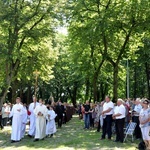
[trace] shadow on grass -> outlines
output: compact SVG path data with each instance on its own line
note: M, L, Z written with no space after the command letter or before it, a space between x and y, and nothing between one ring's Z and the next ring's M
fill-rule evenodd
M102 141L99 140L101 134L97 132L96 131L95 133L96 129L92 130L84 130L83 127L83 121L79 120L77 116L74 116L71 121L66 124L60 129L58 129L56 134L55 134L53 138L47 138L44 140L36 142L32 142L34 140L26 136L25 137L21 142L15 143L10 143L10 136L11 128L9 128L9 130L0 131L0 149L8 150L15 149L23 150L38 149L52 149L71 150L122 150L126 149L131 150L135 150L136 145L137 147L137 142L139 142L140 141L135 141L135 143L130 142L132 141L128 141L125 143L114 143L112 139L112 141L108 141L107 139Z

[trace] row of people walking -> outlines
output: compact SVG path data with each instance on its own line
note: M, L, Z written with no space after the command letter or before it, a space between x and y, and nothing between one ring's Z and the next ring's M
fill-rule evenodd
M55 117L57 116L54 111L52 106L49 106L48 110L46 106L46 105L43 104L43 100L41 99L40 98L38 103L36 97L33 97L33 104L32 102L29 106L29 115L30 123L28 135L30 137L34 137L34 141L42 140L43 139L47 136L51 135L51 136L56 132ZM25 133L27 120L28 116L26 107L22 105L21 100L18 96L16 99L16 104L13 106L9 117L12 117L12 126L11 141L12 143L17 142L18 142L24 137ZM46 125L46 121L47 119L47 123Z

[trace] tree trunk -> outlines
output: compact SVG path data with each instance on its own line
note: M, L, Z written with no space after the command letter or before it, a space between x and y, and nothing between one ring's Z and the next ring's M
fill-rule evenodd
M76 108L76 104L77 92L78 86L77 88L77 83L75 81L74 86L72 99L73 106Z
M11 86L12 90L12 103L15 103L15 98L19 95L17 94L18 86L18 81L16 80L14 80ZM20 90L21 90L21 89L20 88Z
M9 77L7 77L6 81L6 85L8 86L4 87L4 91L3 89L0 99L0 107L2 107L4 101L5 101L8 91L10 87L11 82L11 78Z
M94 102L98 101L97 100L97 93L98 89L97 88L97 84L98 74L96 73L94 74L93 85L93 90Z
M90 84L89 79L88 77L86 80L85 87L86 85L85 96L85 101L89 99Z
M115 64L114 66L113 79L113 101L116 102L118 97L118 90L117 92L118 88L118 64Z
M27 95L27 104L30 104L32 100L32 95L31 92L32 94L31 87L32 86L28 86Z
M107 95L108 91L108 85L105 83L101 82L100 87L100 94L101 92L100 96L101 94L100 101L103 101L104 100L106 95Z
M136 90L137 86L137 74L136 65L134 68L134 86L133 97L136 98L137 96L137 91L136 93L137 89Z
M148 91L147 89L148 93L148 97L150 100L150 68L147 62L145 64L145 68L147 80L147 85Z
M98 68L95 70L94 74L93 78L94 76L93 81L93 90L94 102L96 102L98 97L97 98L98 93L97 95L98 89L97 85L98 79L98 75L99 77L100 70L104 62L104 58L99 64Z
M7 95L8 89L4 89L3 93L2 91L2 96L0 98L0 108L1 108L4 102Z
M77 91L78 87L77 86L77 82L74 82L73 91L71 91L69 87L67 89L72 102L73 106L76 107L76 103Z

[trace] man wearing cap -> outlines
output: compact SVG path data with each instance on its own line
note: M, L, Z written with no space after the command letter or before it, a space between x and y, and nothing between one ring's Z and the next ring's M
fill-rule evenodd
M140 98L137 98L135 102L135 106L134 109L132 113L133 114L132 121L136 123L135 133L135 137L136 139L140 139L141 137L141 131L139 125L139 114L142 108L142 105L139 103L141 103Z
M143 107L141 111L140 112L139 118L141 131L142 133L142 137L145 143L147 150L150 150L150 133L149 135L150 131L150 110L149 105L148 107L149 102L148 100L144 100L142 104Z

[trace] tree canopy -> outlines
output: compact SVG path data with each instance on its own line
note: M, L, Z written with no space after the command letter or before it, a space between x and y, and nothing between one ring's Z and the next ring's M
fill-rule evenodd
M150 58L150 46L149 48L150 37L149 33L150 29L150 2L147 0L114 0L116 1L108 0L82 0L78 1L74 0L53 1L47 0L4 0L0 2L0 59L0 86L1 104L7 100L13 102L13 98L19 94L25 102L29 103L33 94L37 91L37 96L47 99L52 95L56 101L60 98L64 101L71 101L75 106L78 101L83 102L88 99L94 101L99 101L103 100L105 95L109 94L115 102L118 97L127 98L127 67L126 62L129 61L129 79L130 89L129 94L131 98L142 97L150 97ZM60 33L59 27L68 31L66 34ZM37 76L35 73L36 69L39 73Z

